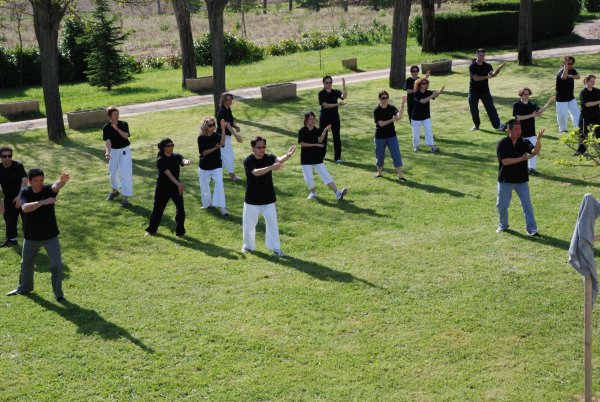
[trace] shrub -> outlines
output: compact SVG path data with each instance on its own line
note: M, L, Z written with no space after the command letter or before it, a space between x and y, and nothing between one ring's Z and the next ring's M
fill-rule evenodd
M123 55L123 60L125 64L128 71L132 74L138 74L142 72L143 70L143 66L142 62L135 57L131 55Z
M300 51L301 47L298 41L291 39L283 39L275 44L269 45L265 48L265 52L274 56L279 56L283 55L292 54Z
M16 63L11 52L4 48L0 46L0 88L9 88L15 86L15 79L19 74L18 68Z
M71 64L68 80L77 82L86 80L85 72L87 65L85 60L90 51L90 45L85 41L86 33L86 27L84 21L77 16L70 16L65 19L62 34L62 38L60 46L60 51ZM61 75L63 74L61 70Z
M264 53L263 49L251 42L245 39L237 37L225 31L224 45L225 63L231 65L250 63L264 59ZM211 40L210 33L207 33L199 39L194 42L194 46L196 63L200 65L212 65Z
M367 0L367 5L374 10L379 11L377 10L391 8L395 5L393 0Z
M499 11L519 11L520 7L520 0L493 0L491 1L475 1L471 3L471 11L474 12Z
M600 11L600 0L585 0L585 2L586 10L591 13L595 13Z

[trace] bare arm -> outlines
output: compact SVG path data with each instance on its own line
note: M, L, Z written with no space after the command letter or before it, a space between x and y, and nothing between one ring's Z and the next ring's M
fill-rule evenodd
M39 201L26 203L22 205L22 209L24 213L30 213L36 210L45 205L48 205L55 204L56 200L56 198L52 197L51 198L47 198L43 200Z
M594 101L592 102L586 102L585 105L587 107L592 107L600 105L600 101Z
M111 159L111 157L110 153L112 148L112 144L110 139L109 139L105 141L105 158L109 160Z
M70 179L71 177L69 173L65 172L63 172L58 180L54 183L53 183L51 188L54 193L58 193L66 184Z
M545 132L545 128L543 128L539 130L537 136L537 141L535 146L531 153L532 156L538 155L540 153L541 149L541 140L543 137Z
M294 153L296 149L296 145L292 145L288 150L285 156L277 157L277 162L281 163L285 163Z
M344 100L347 98L347 90L345 80L346 79L342 78L342 94L341 99Z

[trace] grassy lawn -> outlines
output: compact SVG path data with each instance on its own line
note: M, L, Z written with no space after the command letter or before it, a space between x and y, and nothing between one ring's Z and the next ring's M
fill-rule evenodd
M495 200L497 168L495 145L502 135L492 131L484 114L481 132L471 132L466 96L465 68L445 77L432 77L434 89L446 84L447 92L432 104L434 131L441 153L413 152L407 120L397 125L408 183L397 183L388 157L383 179L374 179L372 113L379 89L388 87L385 80L349 86L349 103L341 112L345 164L325 163L338 185L352 187L347 199L338 203L317 177L318 201L308 202L297 155L274 177L282 245L288 256L274 260L264 250L264 225L259 224L256 254L240 254L243 186L226 182L229 217L200 209L196 167L182 170L186 191L188 237L182 240L174 236L174 206L169 205L157 237L142 237L151 209L156 170L154 144L167 134L175 141L177 151L197 162L196 134L199 118L211 111L206 107L130 117L136 194L128 210L103 200L109 187L99 130L71 131L64 145L49 144L44 130L2 136L27 167L44 166L49 182L67 168L74 178L61 193L57 208L65 268L66 306L53 302L45 252L40 256L35 293L30 297L0 298L0 399L53 400L155 399L176 400L573 400L582 394L582 278L566 263L568 247L582 195L597 192L600 184L591 168L564 168L553 162L570 158L570 152L559 140L553 108L537 124L548 127L539 164L543 176L530 180L531 193L541 238L526 237L518 198L513 197L510 220L514 233L496 234ZM302 112L316 108L316 89L288 102L268 105L258 100L238 101L233 106L246 142L235 146L237 171L241 173L241 161L249 152L248 138L258 134L266 136L271 153L282 154L296 139ZM526 69L510 64L491 85L502 120L508 119L519 86L528 85L541 104L553 93L557 58ZM0 291L10 291L18 281L19 249L0 249ZM583 75L598 66L595 57L580 57L576 66ZM399 106L401 91L391 91L392 103ZM600 388L600 370L594 370L595 388Z

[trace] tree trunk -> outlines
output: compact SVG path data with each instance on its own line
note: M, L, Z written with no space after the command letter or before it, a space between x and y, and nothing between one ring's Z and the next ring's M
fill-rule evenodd
M408 25L410 13L411 0L395 0L392 33L392 40L391 63L389 83L390 87L397 89L404 89L406 74L406 50L408 31Z
M440 9L442 4L442 0L436 0L437 6L438 11Z
M345 12L348 12L349 4L349 0L343 0L343 7Z
M31 0L33 11L34 28L40 51L43 93L44 97L47 121L48 138L55 142L61 142L66 136L65 131L60 97L59 86L58 46L57 42L60 22L66 10L66 5L60 3L54 0Z
M206 2L209 21L209 26L211 34L212 63L213 69L214 91L213 90L215 115L218 109L220 96L226 89L226 82L224 42L223 19L223 13L228 0L205 0Z
M263 0L263 14L267 14L267 0Z
M520 0L519 25L518 52L518 65L532 65L532 38L533 14L532 10L533 4L532 0Z
M179 34L182 59L182 88L185 88L185 79L197 78L197 73L194 49L190 13L187 0L172 0L173 7L177 23Z
M431 53L435 51L435 15L434 0L421 0L422 16L422 51Z
M289 12L292 12L293 8L293 0L289 0L288 7L289 5Z

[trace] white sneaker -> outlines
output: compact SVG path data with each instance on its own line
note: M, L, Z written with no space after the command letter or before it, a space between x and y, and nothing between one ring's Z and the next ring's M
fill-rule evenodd
M228 214L228 212L226 208L224 207L220 208L219 210L222 216L227 216Z
M338 190L336 193L336 200L341 200L346 195L348 191L347 188L342 188L342 190Z
M419 147L414 147L413 150L415 152L419 151Z
M250 253L254 250L251 250L245 247L242 247L241 252L244 254Z
M308 195L307 200L311 200L316 198L317 196L316 192L312 192Z
M277 257L281 257L285 256L285 253L283 251L279 250L273 250L272 256Z
M345 160L339 159L334 162L339 163L343 163L344 161Z

